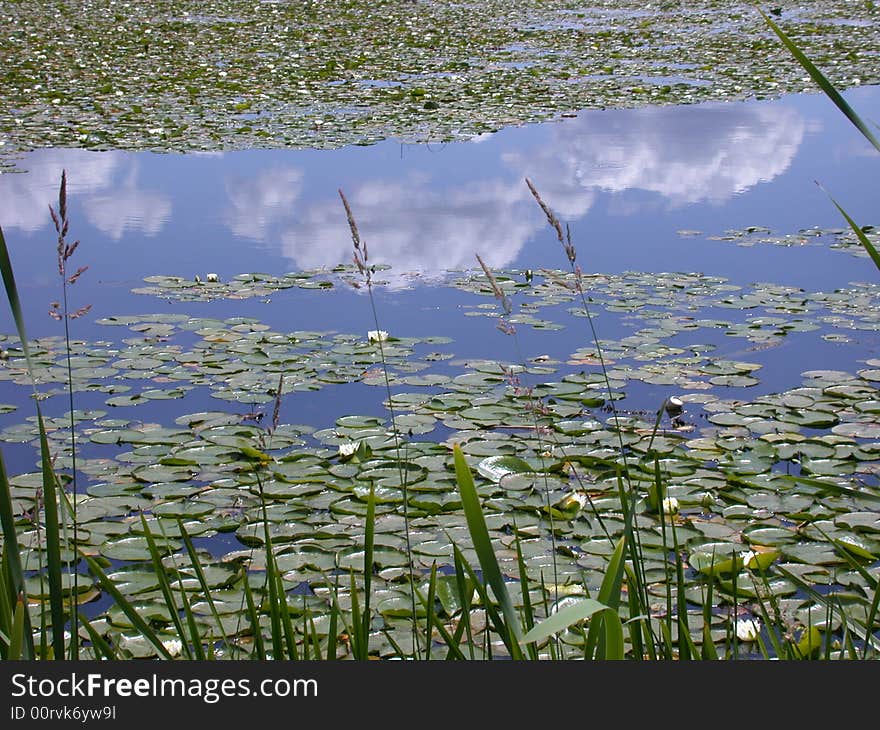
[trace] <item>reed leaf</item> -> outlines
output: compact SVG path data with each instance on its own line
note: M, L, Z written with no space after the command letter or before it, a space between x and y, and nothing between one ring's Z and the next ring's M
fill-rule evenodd
M526 632L532 629L535 624L534 613L531 600L527 570L525 564L521 546L521 543L518 532L515 535L515 543L517 558L517 562L520 578L520 585L523 598L523 615ZM538 659L537 647L533 644L528 644L526 649L530 659L534 660Z
M276 584L276 594L279 598L279 612L283 634L284 644L287 651L287 658L291 660L296 660L297 653L295 632L287 602L286 592L283 585L283 577L276 564L274 567L274 580ZM316 654L318 650L318 646L316 643Z
M91 573L95 576L104 591L111 597L142 636L154 646L159 653L166 659L173 659L171 654L158 637L150 625L146 623L133 606L120 592L94 559L88 556L83 555Z
M880 141L821 71L814 65L800 49L764 12L757 9L767 24L780 39L784 45L822 90L840 110L878 151L880 151Z
M456 548L453 555L457 591L461 608L461 618L455 634L460 638L461 631L463 626L467 636L467 644L471 661L475 658L472 630L470 622L470 617L473 601L474 585L468 578L462 564L463 558Z
M164 565L155 543L155 540L142 512L140 518L143 531L148 545L148 549L162 594L169 613L181 640L182 650L188 659L193 659L193 652L186 638L186 633L180 618L179 608L173 594ZM197 658L204 659L199 640L194 625L190 622L191 635ZM185 603L186 599L181 586L181 595ZM191 612L187 611L188 622L191 618Z
M367 660L366 638L363 635L364 627L363 614L361 613L359 596L353 569L350 572L351 610L351 621L352 627L350 635L353 657L359 660Z
M427 613L426 622L425 656L425 660L430 660L433 634L433 628L435 624L436 604L437 566L435 559L432 564L429 582L429 589L427 599L422 601Z
M339 607L335 599L330 608L330 619L328 631L328 643L326 657L327 662L337 658L336 654L337 650L338 636Z
M178 529L189 556L191 565L198 581L203 594L208 604L213 617L217 624L224 642L225 647L231 645L225 631L205 576L199 559L190 537L181 519L177 519Z
M611 556L597 596L597 602L616 613L620 600L622 577L624 573L624 556L627 541L624 535L617 542ZM602 655L606 650L601 644L608 633L608 628L602 633L604 614L595 621L591 621L586 643L585 651L587 656Z
M18 599L15 606L9 638L9 642L6 659L9 660L19 660L24 658L25 642L25 614L27 614L27 608L23 595L19 595Z
M45 427L39 406L37 403L37 414L40 444L42 479L44 502L46 545L50 608L52 628L52 647L54 656L59 659L64 658L64 636L65 614L61 572L61 542L59 532L57 477L52 467L51 458Z
M375 519L375 493L374 486L371 482L370 491L368 497L365 530L364 575L364 607L362 621L361 633L364 643L365 651L368 644L372 617L370 607L374 553ZM412 619L414 623L416 619L415 613ZM417 650L414 644L414 652Z
M3 587L10 599L10 604L14 603L17 596L24 594L25 590L25 583L21 563L19 546L13 511L11 493L5 467L5 463L0 451L0 526L3 538L3 556L7 583ZM24 617L24 643L22 653L22 659L33 659L35 655L30 617L27 611Z
M243 591L247 607L247 611L250 622L256 656L257 660L264 661L267 659L259 616L254 599L247 571L245 571L243 578Z
M491 587L496 599L500 604L506 626L510 634L508 648L513 658L521 658L522 654L520 646L522 634L517 615L504 582L490 539L472 475L459 445L455 444L453 449L456 476L470 535L479 560L482 572Z
M118 659L116 653L106 640L101 636L84 615L80 612L79 617L79 624L84 627L89 636L91 642L96 655L95 659L101 659L110 661Z
M607 618L612 615L606 622L606 641L610 638L614 645L609 648L608 654L616 658L622 658L623 635L622 630L622 624L616 613L606 605L594 599L585 598L560 610L537 624L524 635L522 639L523 643L535 643L541 641L597 614ZM619 650L620 656L616 657Z
M33 381L34 369L24 324L24 318L6 242L1 227L0 229L0 273L3 279L6 294L21 343L22 349L25 355L28 370Z
M848 214L840 204L829 194L825 191L829 198L844 218L856 236L860 243L867 252L877 268L880 270L880 253L868 238L863 231Z

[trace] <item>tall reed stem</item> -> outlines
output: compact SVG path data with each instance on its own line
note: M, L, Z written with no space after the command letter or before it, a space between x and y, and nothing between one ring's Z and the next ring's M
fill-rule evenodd
M397 426L387 363L373 289L372 275L375 268L370 264L367 244L362 239L349 203L343 192L340 188L338 193L344 206L354 249L353 260L366 285L375 328L391 421L397 467L403 498L403 510L405 538L409 579L412 622L412 640L414 656L418 659L419 649L417 634L416 591L412 554L409 509L409 495L401 456L399 432Z
M57 211L49 204L49 210L57 235L57 259L58 271L61 281L62 297L61 312L57 302L52 303L49 313L54 319L63 321L64 330L68 394L70 446L71 452L71 474L73 538L74 552L79 540L77 510L77 459L74 402L74 391L70 329L70 320L81 317L90 310L91 305L86 305L73 312L69 310L68 288L75 283L88 267L80 267L72 275L68 275L67 263L79 245L79 240L69 244L66 238L69 230L66 170L62 170ZM79 560L75 559L73 563L68 564L68 570L73 572L73 590L70 602L71 635L70 658L75 660L79 654L78 629L78 612L76 608L79 592L79 573L76 564Z

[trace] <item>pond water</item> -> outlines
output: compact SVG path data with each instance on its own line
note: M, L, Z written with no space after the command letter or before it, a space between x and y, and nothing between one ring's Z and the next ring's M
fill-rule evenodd
M157 464L163 449L183 447L190 414L211 412L219 430L239 423L251 431L217 434L216 447L258 432L252 413L269 422L279 373L285 373L280 446L306 446L323 459L360 433L380 449L387 393L369 330L386 330L395 404L411 437L436 442L519 423L515 410L492 410L492 392L508 379L495 362L528 364L528 378L561 418L603 417L595 347L580 304L544 269L568 269L564 252L523 180L529 178L570 231L622 415L653 420L652 413L671 395L686 396L691 436L736 440L771 407L758 399L788 390L789 425L820 436L839 421L812 385L858 392L859 407L840 433L868 446L844 471L873 484L877 436L875 375L880 355L877 272L850 236L819 182L862 224L875 224L878 157L824 96L798 95L769 101L582 112L560 121L506 129L461 143L414 145L390 141L335 150L263 150L178 155L44 148L22 155L15 173L0 174L0 218L24 304L28 334L39 342L46 416L58 418L68 410L61 371L60 325L45 314L59 294L54 234L47 205L56 205L62 168L68 175L70 238L82 240L71 264L90 267L71 289L71 306L93 305L87 316L73 321L83 457L87 494L119 499L122 512L149 505L134 486L149 484L148 495L169 498L170 486L188 480L186 462ZM11 474L33 471L36 458L28 387L16 362L12 318L4 311L0 326L11 354L0 379L4 457ZM377 324L364 286L353 288L352 243L338 189L344 190L374 265ZM499 307L476 264L479 253L512 298L516 340L496 329ZM880 87L864 87L845 94L864 117L880 118ZM360 516L362 505L338 494L316 496L312 508ZM489 439L467 452L474 458L535 448ZM835 474L837 466L825 445L814 447L812 474ZM99 549L114 562L130 559L143 545L128 548L124 538ZM203 543L219 557L241 545L223 530ZM742 458L766 460L751 475L790 470L763 452ZM587 382L598 398L592 406L565 386ZM690 451L723 462L716 445L701 443ZM426 514L445 513L442 498L421 502ZM205 484L223 474L196 458ZM233 516L218 480L217 510ZM63 420L53 423L56 447L64 446ZM438 455L426 449L422 468L431 469ZM776 430L763 419L751 435ZM434 395L439 404L434 411L419 410ZM179 513L197 521L203 513L197 508ZM332 478L352 478L342 463ZM546 568L540 549L529 558ZM393 492L394 475L380 475Z
M462 143L414 145L391 141L336 150L257 150L183 155L47 148L23 155L15 173L0 175L0 221L7 238L31 336L58 335L59 325L45 315L48 303L59 296L52 225L47 205L56 205L61 169L67 169L71 238L82 240L76 263L90 268L71 291L74 307L90 302L93 311L74 326L79 337L107 335L91 323L98 317L164 311L169 305L132 292L150 275L230 279L240 273L318 272L351 262L351 238L337 189L346 193L373 263L391 267L380 276L381 326L397 335L453 335L458 356L497 356L508 346L482 323L463 319L458 291L445 285L452 273L476 268L477 253L493 270L567 267L564 253L523 181L528 176L570 231L585 275L629 272L698 272L743 287L763 282L813 291L832 291L856 281L873 281L874 271L858 245L809 233L844 230L845 225L817 181L861 223L872 224L877 157L827 99L817 95L792 95L779 100L584 112L561 121L507 129ZM258 300L199 302L176 310L225 317L243 314L286 329L358 332L374 328L363 294L338 283L328 291L284 290ZM880 87L866 87L847 92L854 106L870 119L880 113ZM841 347L822 348L820 341L810 364L817 368L839 364ZM773 368L778 384L797 374L781 359ZM849 347L845 358L874 356L876 343L862 342L857 356ZM536 348L555 348L553 333L544 332ZM600 337L618 336L602 327Z

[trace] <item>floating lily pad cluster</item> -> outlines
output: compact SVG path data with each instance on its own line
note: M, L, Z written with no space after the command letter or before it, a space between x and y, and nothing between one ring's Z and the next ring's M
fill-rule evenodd
M132 293L157 296L168 301L212 301L220 299L231 300L240 300L252 298L269 298L278 291L295 287L303 289L332 289L335 283L327 277L328 272L298 272L277 276L261 273L239 274L227 282L214 277L204 280L200 276L189 280L179 276L161 275L152 275L144 278L146 286L136 287ZM336 271L346 271L348 267L341 267Z
M506 126L547 119L589 108L624 107L771 96L814 88L751 5L705 0L659 4L648 9L632 0L617 0L590 6L573 0L460 3L418 2L270 2L170 0L159 5L105 0L74 6L54 0L40 3L6 3L3 7L4 42L0 48L3 85L0 124L3 157L47 145L97 149L208 150L260 147L335 147L353 143L368 144L390 136L419 141L466 138ZM780 24L839 88L880 82L872 49L880 44L875 5L841 0L809 0L790 8L781 6Z
M750 247L759 244L766 244L787 247L824 246L836 250L840 250L862 258L868 258L869 254L851 229L837 228L826 229L815 227L781 235L774 234L772 230L763 226L750 226L739 230L728 230L721 234L707 236L707 240L730 241L739 246ZM880 243L880 233L874 225L863 225L861 230L876 248ZM681 234L692 234L696 232L678 232Z

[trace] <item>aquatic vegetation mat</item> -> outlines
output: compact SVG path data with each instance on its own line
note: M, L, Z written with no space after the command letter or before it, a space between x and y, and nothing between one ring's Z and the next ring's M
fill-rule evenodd
M477 637L487 636L487 622L479 605L464 615L455 587L455 545L476 566L451 451L456 444L472 470L493 547L506 580L528 577L529 597L518 582L508 583L515 606L528 599L541 616L598 593L631 497L654 623L669 614L670 550L682 557L686 580L682 619L696 642L728 647L735 632L743 654L755 651L760 601L771 601L790 632L835 631L817 594L847 605L848 615L876 621L871 609L880 555L880 359L862 358L850 369L772 369L798 339L843 349L880 330L880 287L858 282L845 289L820 293L765 283L744 286L697 273L640 273L585 277L592 306L600 320L614 411L572 289L572 275L555 269L494 274L512 304L507 326L519 328L541 355L524 359L471 357L449 336L276 330L254 318L193 316L182 311L98 318L107 339L71 342L78 457L78 546L169 642L175 630L149 551L161 556L172 582L192 597L192 610L202 635L245 655L254 640L247 594L266 610L267 538L297 635L332 641L332 607L352 608L351 570L362 589L367 514L374 512L371 652L391 657L410 645L411 611L403 506L407 499L412 563L427 596L432 568L440 568L434 587L436 621L450 630L464 619ZM68 487L70 459L64 341L55 337L33 340L30 349L54 462ZM350 271L294 275L245 274L211 284L155 275L135 292L185 308L189 292L216 291L220 301L260 282L276 292L311 280L341 286ZM40 576L47 546L31 517L40 511L42 475L25 467L9 479L33 612L48 590ZM131 617L119 607L97 608L105 592L100 582L84 574L73 597L91 616L91 625L128 656L154 656L158 649L135 634ZM481 271L450 278L464 315L483 317L502 354L511 341L492 327L501 313L492 284ZM30 384L17 338L3 336L0 378L4 400L20 403ZM25 448L39 437L35 418L9 404L0 437L6 448ZM334 406L309 423L298 423L301 399L336 388ZM348 406L351 388L364 390L375 407L359 413ZM569 630L561 640L572 654L582 651L583 635ZM390 403L380 368L380 342L392 385ZM191 538L199 555L201 578L184 543ZM622 472L635 492L625 499L618 480ZM478 654L505 652L494 638ZM672 394L680 400L678 411L661 407ZM333 650L346 656L350 645L339 641ZM278 419L270 411L281 386ZM328 296L321 285L303 296Z
M778 42L751 3L667 2L648 7L630 0L616 0L588 5L570 0L448 3L427 1L337 2L168 1L150 4L109 0L72 4L58 1L26 3L0 1L5 41L0 47L0 156L7 159L22 151L46 146L180 151L264 147L333 147L394 137L415 141L463 139L507 126L553 118L583 109L767 97L813 88L798 65ZM880 47L878 11L874 3L808 0L794 7L780 6L777 21L838 88L880 82L876 48Z

